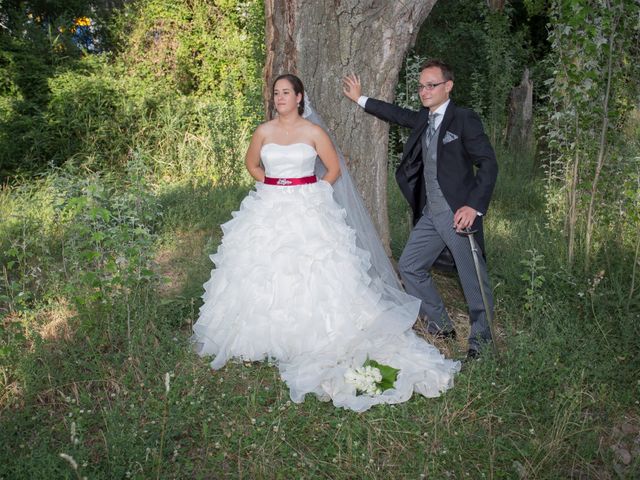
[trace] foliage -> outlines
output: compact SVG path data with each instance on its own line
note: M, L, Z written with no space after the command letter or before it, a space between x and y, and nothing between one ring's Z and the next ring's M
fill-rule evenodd
M542 293L545 280L546 280L543 273L545 269L543 256L534 249L526 251L530 257L519 262L527 268L522 274L520 278L524 281L526 286L525 291L525 298L524 309L529 313L535 315L540 314L540 306L543 301L544 297Z
M568 263L573 263L578 252L585 267L601 254L608 243L622 241L620 248L636 239L638 226L633 217L634 200L630 200L628 183L620 179L637 178L639 147L637 129L637 101L640 84L638 66L638 18L640 6L634 1L597 2L584 0L552 2L550 9L552 54L547 58L552 75L547 82L549 88L543 130L548 149L547 174L548 178L547 207L552 226L563 230L566 238Z
M101 28L97 32L103 45L118 47L115 52L87 55L74 45L67 27L71 17L67 11L50 10L46 21L23 21L29 28L27 36L3 34L0 63L6 66L0 78L0 174L9 177L41 170L48 165L83 164L91 168L123 168L134 153L149 163L156 174L193 173L198 176L214 176L227 181L242 171L241 159L249 133L261 117L260 67L263 57L261 35L264 15L259 1L199 2L168 2L149 0L127 4L124 8L95 17ZM53 28L57 32L53 41L44 34ZM28 18L25 3L18 18ZM64 41L66 48L56 47ZM59 24L61 32L52 27Z
M241 98L259 108L261 104L261 86L259 81L264 47L260 34L263 30L262 2L252 1L205 2L177 2L164 0L129 3L116 17L112 31L113 40L118 46L127 74L152 79L161 79L184 94L194 93L219 97L230 100Z
M0 176L4 176L18 169L28 169L33 167L30 151L34 141L33 133L46 131L46 121L43 114L50 97L49 79L57 73L75 68L82 52L73 44L71 28L73 16L69 15L75 5L68 5L69 10L60 2L9 2L5 7L2 22L4 26L0 31ZM47 160L40 158L39 162L46 164Z
M149 266L150 248L154 240L154 229L159 213L144 176L144 165L133 161L127 166L128 176L126 180L112 178L107 174L78 175L77 171L51 172L44 183L17 191L15 201L5 195L3 209L7 215L2 227L3 286L9 314L19 314L30 309L41 296L69 296L80 306L112 301L153 276Z
M491 141L496 145L502 142L506 123L506 107L511 88L519 82L525 66L533 60L535 53L530 42L531 35L527 21L522 14L517 3L513 7L508 2L503 9L492 9L484 2L465 0L457 2L437 2L421 28L411 55L421 58L440 58L452 66L455 75L452 99L461 105L473 108L481 115Z
M504 140L504 133L507 117L506 107L512 87L518 83L526 64L528 51L525 41L525 31L512 32L512 13L509 8L502 10L491 10L486 13L484 20L484 33L485 53L483 59L487 69L486 73L482 74L474 72L472 90L475 100L473 104L474 109L485 119L488 136L495 146Z

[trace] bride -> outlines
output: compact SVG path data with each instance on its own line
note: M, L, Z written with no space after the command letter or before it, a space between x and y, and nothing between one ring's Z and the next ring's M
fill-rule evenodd
M419 309L419 301L403 292L369 217L351 181L342 156L336 149L315 113L306 119L303 84L297 76L286 74L277 78L273 86L273 98L278 117L259 126L253 135L246 157L246 168L257 181L256 188L243 201L231 220L221 226L224 234L221 245L211 258L216 267L204 287L203 302L192 339L199 355L213 356L212 369L222 368L230 358L251 361L274 359L295 403L302 402L306 394L312 393L322 400L332 400L336 406L363 411L378 403L397 403L407 401L414 391L433 398L453 385L453 377L460 368L459 362L445 359L437 349L412 331ZM353 377L369 359L398 370L393 387L375 393L358 389Z

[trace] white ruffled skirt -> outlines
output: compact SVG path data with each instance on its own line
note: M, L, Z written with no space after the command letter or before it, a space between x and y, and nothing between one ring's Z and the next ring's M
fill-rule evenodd
M332 400L336 406L363 411L378 403L397 403L407 401L415 391L427 397L435 397L453 385L453 378L461 363L445 359L437 349L415 334L412 328L417 316L420 301L369 277L369 254L357 246L355 232L345 223L345 211L333 200L331 184L321 181L315 184L287 187L259 184L243 201L231 220L221 226L224 234L221 245L211 258L216 266L205 285L204 300L192 339L199 354L205 356L213 355L212 368L219 369L232 358L248 361L271 359L276 362L294 402L302 402L307 393L313 393L323 400ZM358 395L353 385L344 381L347 369L362 366L367 357L400 370L394 387L379 395Z

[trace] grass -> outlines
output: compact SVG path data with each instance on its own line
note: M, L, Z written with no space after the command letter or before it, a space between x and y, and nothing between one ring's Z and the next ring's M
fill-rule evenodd
M21 217L3 221L3 294L12 301L1 309L0 382L0 479L68 478L266 478L383 478L478 479L637 478L640 468L637 444L640 435L637 313L623 307L625 271L611 271L598 283L561 268L561 240L545 228L541 185L534 175L523 177L515 158L502 154L501 178L486 226L490 272L496 293L500 359L488 355L457 375L455 388L436 400L416 397L402 405L377 407L361 415L309 398L301 405L292 404L274 365L235 363L215 372L187 348L191 325L196 320L203 284L213 266L208 258L221 239L219 224L227 220L248 190L248 184L217 186L211 183L178 181L137 187L163 216L138 218L151 235L143 238L145 251L136 251L126 258L153 265L154 276L117 282L97 267L98 284L84 285L82 263L75 272L63 270L87 252L98 251L106 258L121 251L119 245L102 244L101 250L81 235L57 227L51 216L41 219L57 190L43 183L28 192L6 189L0 197L3 215L20 210ZM456 277L437 275L436 279L460 331L468 323ZM408 216L394 184L390 189L390 208L394 215L392 249L397 256L407 234ZM464 355L465 340L437 344L451 356ZM117 195L102 205L110 211L134 212L137 207L119 202ZM114 222L95 228L125 237ZM24 256L6 254L12 244L25 244ZM73 239L78 251L60 248Z

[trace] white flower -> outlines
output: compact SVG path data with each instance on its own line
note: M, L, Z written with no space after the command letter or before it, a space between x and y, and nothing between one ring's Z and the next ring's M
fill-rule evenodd
M364 367L365 373L368 376L372 378L375 382L379 382L382 380L382 376L379 369L371 366L366 366L368 367Z
M356 390L369 395L377 395L383 392L377 384L383 379L379 369L371 366L367 366L365 367L360 367L353 369L349 369L345 372L344 377L346 382L356 387Z

